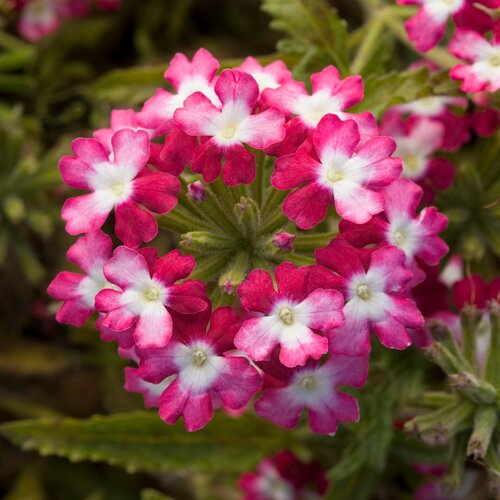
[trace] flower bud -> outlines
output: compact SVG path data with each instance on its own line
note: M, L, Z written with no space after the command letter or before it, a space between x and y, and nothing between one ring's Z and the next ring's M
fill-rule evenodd
M274 236L272 240L273 245L280 250L287 251L293 251L293 243L295 239L296 235L280 230Z
M203 202L206 197L206 190L204 185L201 181L197 181L188 185L188 189L187 196L191 199L196 202Z

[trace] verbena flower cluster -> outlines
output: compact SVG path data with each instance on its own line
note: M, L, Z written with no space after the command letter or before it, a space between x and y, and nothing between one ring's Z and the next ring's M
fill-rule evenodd
M494 92L500 89L500 22L495 22L496 16L494 10L500 8L500 0L396 0L399 5L416 5L420 7L417 14L407 21L405 25L408 36L418 51L427 52L436 46L444 37L448 21L452 19L455 29L453 37L448 46L450 53L465 62L454 67L450 73L451 78L461 81L461 89L466 92L475 93L484 91Z
M93 5L103 10L114 10L120 6L121 0L79 0L7 0L7 3L20 12L18 27L19 34L26 39L32 42L36 42L48 35L56 31L64 20L74 18L87 16Z
M389 110L380 129L373 115L351 110L364 99L361 76L342 78L332 65L311 76L311 92L303 82L297 82L281 60L262 67L254 58L218 74L219 62L203 48L191 59L177 53L164 75L173 90L158 89L139 111L113 110L110 129L95 130L93 138L77 138L72 145L74 155L60 159L60 171L65 184L84 193L66 200L62 212L68 234L81 235L68 251L67 258L84 272L62 272L50 283L49 294L64 303L57 314L58 321L81 327L96 310L99 314L97 326L104 341L117 340L120 355L138 365L126 369L126 389L142 393L147 407L158 407L161 419L173 425L182 415L187 431L199 430L211 420L214 409L221 408L234 415L244 411L254 398L256 415L289 429L296 427L305 409L313 432L333 434L339 423L359 420L357 400L339 389L344 386L361 387L366 383L373 334L386 349L406 349L424 326L425 319L416 304L417 292L437 271L437 266L449 248L439 236L448 220L432 206L420 206L432 200L434 190L450 184L455 168L446 160L433 156L437 150L455 149L468 139L468 125L454 109L467 106L463 99L434 98ZM159 225L175 233L179 248L159 256L156 248L142 245L156 240ZM122 243L113 249L115 239L103 231L113 228L110 218L114 219L114 235Z

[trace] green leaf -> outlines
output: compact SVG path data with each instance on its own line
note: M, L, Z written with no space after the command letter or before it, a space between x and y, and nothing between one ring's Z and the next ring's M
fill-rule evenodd
M157 413L143 411L103 416L94 416L84 421L72 418L58 419L51 418L20 421L4 424L1 429L2 434L14 443L27 450L37 450L43 455L55 455L68 458L72 461L89 460L95 462L103 462L124 467L130 472L138 470L153 471L178 471L195 470L215 472L241 472L252 467L264 457L280 449L289 447L293 434L249 415L237 419L220 414L205 428L195 433L187 433L181 421L172 427L161 421Z
M173 497L172 497L152 488L148 488L141 491L141 500L173 500Z
M391 106L405 102L411 101L426 94L428 90L428 71L425 67L415 71L411 71L399 73L393 72L383 75L376 75L366 78L365 83L365 97L363 101L352 109L352 112L359 113L365 111L371 111L378 119L383 114L385 110Z
M128 106L139 103L152 96L157 88L166 85L163 76L167 65L154 66L136 67L111 71L103 76L94 83L93 90L96 96L101 99L109 101L113 103L127 103Z
M315 48L323 52L325 60L335 63L343 74L347 73L348 60L347 39L347 24L325 0L264 0L261 8L272 17L271 27L276 30L286 32L289 38L280 41L278 45L279 50L284 52L305 55Z

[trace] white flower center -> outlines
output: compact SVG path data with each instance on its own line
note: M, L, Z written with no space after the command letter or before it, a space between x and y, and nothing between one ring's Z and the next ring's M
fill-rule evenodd
M197 367L201 367L205 364L207 360L207 356L206 352L201 349L196 349L192 354L192 360L193 366Z
M371 294L370 293L369 287L365 284L359 284L356 289L356 293L358 297L365 301L369 299Z
M396 231L394 234L394 240L398 245L402 245L405 241L406 239L406 235L401 231Z
M492 67L499 67L500 65L500 54L494 54L490 59L489 61Z
M116 183L111 186L111 191L118 197L122 196L124 194L125 190L125 185L122 183Z
M310 375L307 375L301 379L299 383L301 387L307 390L311 391L315 389L317 385L317 381L316 378Z
M158 288L153 286L149 288L148 288L143 292L143 296L146 301L149 302L155 302L159 300L161 295L161 290Z
M344 174L333 168L330 168L327 173L326 177L331 183L335 183L343 179L344 178Z
M236 136L237 126L233 124L227 124L222 130L221 132L221 136L225 139L232 139Z
M294 319L293 311L289 308L283 308L279 313L279 317L282 322L286 325L290 325L293 323Z

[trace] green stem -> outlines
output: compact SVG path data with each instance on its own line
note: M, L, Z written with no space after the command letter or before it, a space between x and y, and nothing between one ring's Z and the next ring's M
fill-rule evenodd
M351 65L351 74L359 74L369 62L377 48L377 42L384 30L384 23L382 17L377 16L368 22L367 32L364 37L362 42L358 49L355 57Z

